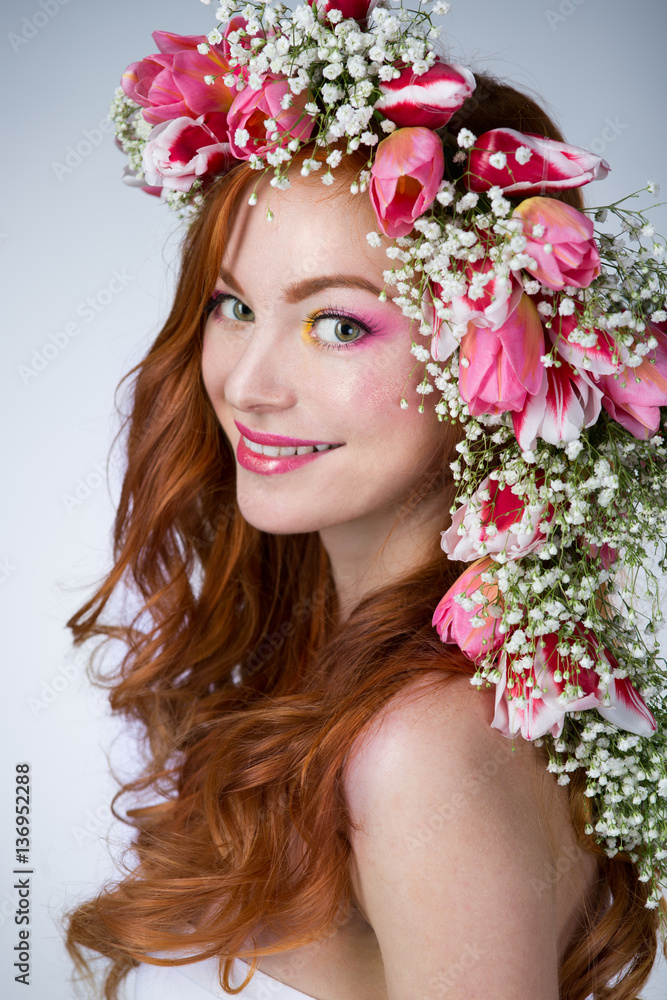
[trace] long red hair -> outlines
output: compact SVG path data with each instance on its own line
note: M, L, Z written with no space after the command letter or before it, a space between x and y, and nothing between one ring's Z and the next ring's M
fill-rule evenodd
M93 595L68 622L77 645L95 636L123 642L127 652L114 675L98 679L109 686L112 710L140 723L146 739L147 763L143 774L117 793L137 800L149 790L161 803L128 811L136 832L133 858L124 875L69 915L68 947L79 968L86 971L89 950L109 958L103 996L115 1000L123 974L153 952L187 948L191 959L223 955L222 984L228 991L233 958L295 948L333 930L351 902L349 820L341 784L346 754L365 725L393 695L423 671L473 672L462 654L441 644L430 623L434 607L461 570L437 549L428 565L361 601L342 630L336 629L337 605L328 558L317 534L272 537L244 521L235 502L235 459L207 397L200 374L204 318L235 209L253 171L241 165L214 183L185 239L180 277L171 314L145 358L124 377L132 380L132 410L122 431L128 459L113 535L114 566ZM560 972L562 1000L631 1000L647 979L656 953L658 914L645 908L646 890L632 861L621 854L610 860L583 832L590 807L577 771L569 788L572 821L583 845L598 855L601 891L586 934L565 956ZM481 132L500 125L562 138L553 123L532 100L479 74L477 91L451 125ZM440 468L417 484L408 506L439 494L446 512L453 496L449 467L457 429L444 423ZM141 611L128 623L108 622L102 618L108 602L121 584L141 595ZM281 944L263 949L247 947L260 926L277 936ZM580 206L580 192L569 192L565 200Z

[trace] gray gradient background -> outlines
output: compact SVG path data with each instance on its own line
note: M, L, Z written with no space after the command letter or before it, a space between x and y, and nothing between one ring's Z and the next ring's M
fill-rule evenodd
M107 752L127 771L138 753L127 734L106 715L103 693L92 691L83 675L81 654L73 654L65 624L109 564L110 532L119 483L117 451L105 478L105 467L117 421L113 393L122 375L141 357L167 312L179 224L158 201L119 182L124 161L108 133L97 132L124 66L154 50L150 32L158 28L189 34L212 28L212 11L193 0L42 1L3 0L0 16L0 67L4 104L0 236L2 291L3 512L0 534L0 604L3 613L4 685L0 790L0 991L3 997L66 1000L74 995L57 924L62 908L89 894L111 869L106 834L115 853L125 837L124 827L111 823L108 806L113 786L108 774ZM667 189L665 122L667 7L663 0L458 0L446 22L453 58L496 73L545 98L571 142L604 153L614 169L607 181L587 188L590 201L603 204L656 178ZM13 831L10 825L14 763L27 760L32 763L33 807L32 985L29 993L13 981ZM33 378L20 374L53 339L62 345ZM655 1000L667 996L667 974L663 963L642 996ZM105 292L115 271L127 276L115 295ZM76 337L56 337L70 323L78 324ZM93 297L100 312L85 315L85 299ZM84 140L80 162L66 154ZM667 217L663 208L657 214L660 229L667 232Z

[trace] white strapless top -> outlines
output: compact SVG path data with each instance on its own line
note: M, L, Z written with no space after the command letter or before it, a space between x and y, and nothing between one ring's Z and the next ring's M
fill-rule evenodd
M185 965L171 966L159 966L143 963L129 973L124 983L125 997L129 1000L205 1000L209 997L228 999L236 996L241 1000L318 1000L269 976L258 969L241 993L231 994L224 992L220 984L218 972L219 962L217 957ZM249 964L239 958L235 958L230 977L231 986L239 986L249 971Z

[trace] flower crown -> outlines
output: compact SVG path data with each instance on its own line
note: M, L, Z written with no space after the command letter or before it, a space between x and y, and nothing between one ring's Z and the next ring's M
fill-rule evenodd
M289 10L281 3L223 1L217 11L219 23L206 37L153 33L159 52L127 67L112 107L119 143L130 158L126 178L187 214L201 203L210 182L240 161L271 175L272 186L288 188L291 159L307 143L315 150L300 166L329 184L344 152L368 151L367 163L350 186L353 193L368 192L380 231L367 234L374 247L390 236L385 284L397 286L396 302L426 341L410 348L424 374L418 388L422 413L426 395L438 390L437 415L464 428L452 469L459 490L441 546L450 558L471 564L440 602L432 620L443 642L456 644L476 666L472 684L496 687L495 728L547 746L550 769L564 785L583 767L591 811L585 832L613 856L621 850L639 865L640 880L649 883L647 907L657 907L667 867L667 673L655 633L661 624L656 573L665 568L667 489L665 430L667 399L667 250L642 211L624 207L641 192L602 208L579 210L549 196L606 177L608 163L587 151L541 136L498 127L479 136L464 128L451 135L445 126L475 91L476 79L465 67L447 64L434 50L440 30L429 14L362 0L318 0ZM596 231L610 216L621 232ZM436 2L431 13L446 14L450 4Z

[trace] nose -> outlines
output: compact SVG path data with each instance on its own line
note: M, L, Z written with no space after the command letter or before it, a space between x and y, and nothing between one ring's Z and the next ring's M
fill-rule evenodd
M224 394L228 403L237 410L247 412L267 412L288 409L295 404L297 397L297 375L289 347L289 338L284 336L275 323L269 322L247 324L253 328L239 350L234 364L225 381Z

